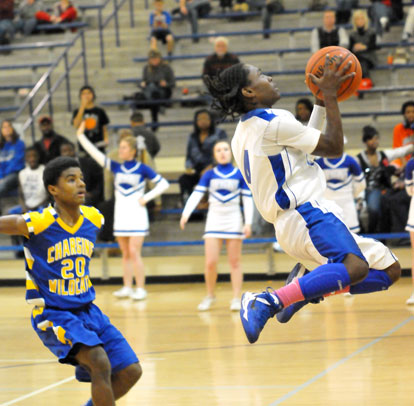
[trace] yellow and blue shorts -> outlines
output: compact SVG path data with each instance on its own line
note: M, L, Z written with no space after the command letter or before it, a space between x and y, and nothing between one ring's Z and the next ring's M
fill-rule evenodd
M121 333L116 327L112 325L108 317L94 304L91 303L81 308L68 310L46 307L35 307L32 312L31 322L34 329L43 343L54 355L58 357L59 362L77 365L75 357L77 351L81 345L89 346L91 347L101 345L105 351L111 364L113 374L138 361L137 356ZM78 366L76 373L78 380L83 381L90 381L90 377L86 370Z

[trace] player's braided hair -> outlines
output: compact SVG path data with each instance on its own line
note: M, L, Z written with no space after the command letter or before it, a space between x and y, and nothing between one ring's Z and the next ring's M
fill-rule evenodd
M204 77L204 81L210 93L213 97L213 102L212 106L214 110L218 111L223 117L228 116L235 117L247 112L244 101L244 98L241 92L242 88L248 85L248 70L244 64L239 63L224 70L217 76L212 77L205 75Z

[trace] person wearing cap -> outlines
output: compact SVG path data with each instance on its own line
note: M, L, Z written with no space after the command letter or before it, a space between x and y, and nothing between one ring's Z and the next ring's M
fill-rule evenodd
M205 60L203 68L203 75L213 76L217 76L219 73L227 68L240 62L239 58L235 54L228 52L228 42L227 38L223 37L217 37L214 42L214 53L208 56Z
M157 50L150 50L148 57L148 62L143 69L141 87L146 100L150 101L160 99L170 99L175 85L175 77L174 72L170 65L162 59L161 53ZM155 130L159 127L155 124L158 122L158 114L160 109L160 105L155 104L150 104L149 106L151 113L153 124L153 129Z
M109 138L107 126L110 121L106 112L103 108L98 106L95 104L96 96L95 90L90 85L85 85L80 88L79 94L80 100L80 107L74 110L72 118L72 125L77 129L84 120L85 122L85 135L101 152L105 152L106 147L109 141ZM79 145L79 150L84 153L84 149Z
M59 134L54 131L52 118L46 115L41 117L38 122L39 124L39 128L42 134L42 138L34 143L34 147L37 151L39 155L39 164L46 164L53 159L60 156L60 147L62 143L68 142L68 140L63 136Z

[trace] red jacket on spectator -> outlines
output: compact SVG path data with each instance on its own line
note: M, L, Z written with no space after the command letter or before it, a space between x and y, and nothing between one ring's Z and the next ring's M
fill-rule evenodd
M60 3L56 6L56 17L44 11L40 11L36 13L36 20L43 21L52 23L56 23L71 22L77 19L77 11L75 7L68 1L69 6L64 9Z

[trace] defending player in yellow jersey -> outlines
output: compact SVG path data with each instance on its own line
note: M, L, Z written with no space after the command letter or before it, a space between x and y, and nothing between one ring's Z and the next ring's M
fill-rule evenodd
M45 169L43 177L45 187L55 203L42 211L0 217L0 233L25 236L24 249L26 261L26 300L35 307L32 312L32 326L45 346L58 357L60 363L75 364L77 380L91 382L92 386L92 397L85 405L114 406L116 400L128 392L141 376L142 371L137 357L123 336L93 302L96 294L89 277L89 263L92 255L97 234L105 220L98 210L92 207L83 206L86 189L79 163L75 158L59 157L50 162Z

